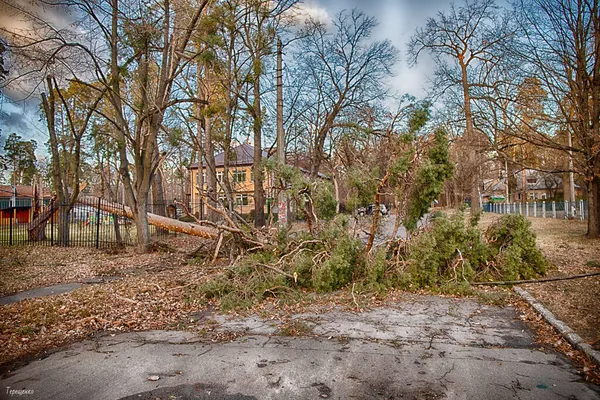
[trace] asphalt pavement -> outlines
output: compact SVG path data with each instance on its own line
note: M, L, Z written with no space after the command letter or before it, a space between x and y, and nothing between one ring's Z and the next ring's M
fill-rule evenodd
M232 341L219 343L189 332L159 331L106 335L71 345L43 359L34 361L2 378L0 384L0 398L16 399L243 399L600 399L600 387L583 382L582 377L565 356L551 350L541 349L533 343L535 335L522 321L520 314L512 308L482 305L474 300L412 295L394 305L358 313L337 311L321 314L296 314L290 322L302 327L303 337L281 336L282 327L278 321L256 316L233 318L216 315L203 317L220 330L243 335Z

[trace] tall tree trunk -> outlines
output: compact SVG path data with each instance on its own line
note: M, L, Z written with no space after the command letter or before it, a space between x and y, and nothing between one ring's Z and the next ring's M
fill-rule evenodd
M232 115L233 113L231 109L231 99L228 99L228 103L226 107L225 126L225 136L223 144L224 155L225 153L223 168L223 179L221 183L221 188L224 192L229 210L233 210L235 206L233 195L234 190L230 178L230 161L229 157L231 149L233 116Z
M191 195L197 189L200 199L199 204L192 204L190 209L194 210L197 205L199 208L199 218L202 219L205 217L204 212L204 201L202 199L205 183L205 169L206 165L204 157L204 135L203 133L205 122L203 114L204 104L199 102L195 104L196 111L197 125L196 139L198 168L197 175L197 182L192 182L190 190ZM207 101L202 84L202 65L199 60L197 63L197 73L196 77L197 89L197 95L199 100ZM200 52L200 47L197 52Z
M137 198L137 205L138 209L134 212L135 218L135 222L137 233L137 238L138 242L137 247L137 251L140 253L147 253L150 249L150 241L151 239L149 226L148 222L147 205L147 197L142 196Z
M312 160L311 159L310 175L313 179L317 177L323 160L324 147L326 139L328 134L332 128L336 118L340 110L339 103L333 106L332 113L328 113L323 124L317 131L314 143L314 148Z
M253 111L254 119L253 123L254 139L254 162L253 166L254 176L254 195L255 227L261 227L265 225L264 202L264 190L263 177L262 154L262 114L260 96L260 76L255 76L254 89Z
M588 184L588 217L587 236L590 238L596 238L600 237L600 178L597 174Z
M69 214L70 208L68 204L59 204L58 211L58 245L68 247L70 243L70 218Z
M276 88L276 135L277 157L277 161L282 164L286 164L286 149L285 134L283 124L283 78L282 55L282 43L280 37L277 37ZM280 190L277 194L278 221L281 226L287 226L289 221L288 216L289 209L287 197L284 190ZM339 202L338 200L336 211L339 212ZM336 180L336 189L338 188Z
M217 186L216 169L214 153L214 146L212 136L211 124L212 122L210 117L204 117L204 126L205 146L204 153L206 164L207 202L215 208L217 199ZM215 222L218 220L218 214L209 208L207 211L207 220Z
M123 189L125 196L125 201L134 212L135 215L138 208L136 203L136 199L130 174L130 166L126 144L127 140L124 132L127 126L127 122L124 117L123 112L123 107L120 89L120 72L118 62L119 58L118 51L118 44L120 39L118 29L118 17L119 13L118 6L118 0L112 0L111 9L111 63L110 67L111 71L110 100L115 113L116 125L116 136L119 165L119 174L123 183Z
M52 78L48 76L47 80L49 95L42 94L42 102L50 138L50 142L53 182L57 197L58 213L58 242L59 246L68 246L70 237L69 226L69 219L68 190L66 179L63 175L60 161L59 144L56 131L56 101Z
M479 151L478 134L476 137L474 130L471 106L471 101L468 81L467 66L461 59L460 61L462 76L462 82L464 99L464 103L466 130L465 134L468 145L473 149L468 153L467 158L469 167L473 169L473 177L470 183L471 187L471 214L477 213L481 209L479 187L480 176L479 155Z
M152 213L162 216L167 216L167 206L164 194L164 185L162 172L159 166L155 172L152 181ZM160 233L164 234L168 233L168 230L160 229L159 230ZM156 152L158 153L158 148L156 148Z
M97 162L100 167L100 173L102 192L103 198L105 193L107 194L110 201L118 204L118 199L117 195L118 191L118 181L116 181L115 187L114 191L111 183L114 179L111 175L111 169L109 163L106 168L107 173L106 174L102 161L99 156ZM120 228L119 216L113 213L112 216L114 222L113 226L116 240L119 246L123 245L123 241ZM108 174L108 177L105 175Z
M152 184L152 212L157 215L166 216L166 202L164 194L164 185L162 173L159 166L155 172L153 177ZM157 154L159 149L156 149Z

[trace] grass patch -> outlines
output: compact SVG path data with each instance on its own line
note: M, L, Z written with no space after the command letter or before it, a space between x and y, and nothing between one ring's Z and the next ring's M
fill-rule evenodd
M599 268L600 268L600 261L596 260L588 260L585 265L588 267Z

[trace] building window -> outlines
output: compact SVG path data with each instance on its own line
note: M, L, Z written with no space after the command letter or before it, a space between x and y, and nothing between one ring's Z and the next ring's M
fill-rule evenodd
M541 199L544 200L548 197L547 196L546 193L542 193L541 195Z
M235 201L236 205L249 205L248 194L237 194L236 197Z
M234 183L241 183L246 182L246 170L234 170L232 175L232 179Z
M216 174L216 178L218 182L223 182L223 171L217 171Z

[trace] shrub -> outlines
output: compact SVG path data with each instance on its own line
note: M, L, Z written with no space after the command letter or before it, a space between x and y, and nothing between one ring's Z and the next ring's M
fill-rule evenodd
M450 218L438 216L433 220L431 229L414 237L408 252L410 263L408 270L410 281L415 287L421 287L438 285L449 288L453 285L462 284L472 280L477 276L478 280L489 279L511 280L528 279L545 273L547 263L535 242L535 235L531 232L529 220L520 215L506 215L490 227L484 235L477 227L479 215L471 216L469 224L465 224L465 216L462 212ZM463 292L462 287L449 290Z
M245 256L223 274L200 286L199 292L206 299L219 298L223 310L248 308L268 297L293 299L300 295L300 288L326 292L337 290L353 282L358 284L357 291L380 292L392 287L411 289L430 287L435 291L456 294L473 294L468 282L473 280L498 279L507 280L528 279L546 272L546 262L535 243L535 235L531 232L529 223L523 216L507 215L500 219L483 234L478 227L478 214L468 220L463 211L451 217L436 212L430 227L411 236L410 240L390 249L378 247L369 254L365 254L365 245L350 233L348 216L340 215L325 223L315 236L302 232L291 233L283 228L278 231L271 245L261 251Z
M463 213L449 219L439 216L434 219L432 229L415 237L414 242L410 244L410 264L409 271L413 279L413 283L419 287L429 286L444 283L450 280L459 281L470 280L474 275L474 271L480 262L487 258L488 252L479 231L475 227L465 225Z
M536 245L536 238L534 233L530 229L531 224L525 216L508 214L503 216L487 230L486 235L488 238L490 246L498 257L498 265L501 269L503 279L507 280L526 279L530 279L537 275L546 274L547 263L542 253Z
M355 272L359 273L364 265L363 253L364 247L363 243L358 239L351 236L348 227L349 218L345 215L338 216L325 227L319 237L325 242L325 249L330 255L321 263L315 266L315 273L313 276L312 286L318 290L323 292L337 290L352 281Z
M333 185L329 182L326 181L322 182L315 182L313 190L313 200L315 205L315 209L318 219L329 220L334 218L336 214L336 210L337 202L335 198Z

